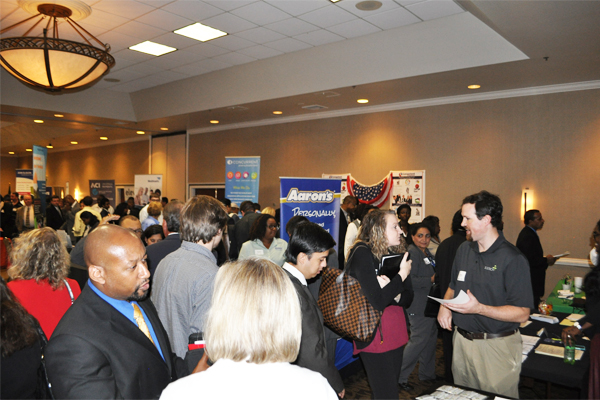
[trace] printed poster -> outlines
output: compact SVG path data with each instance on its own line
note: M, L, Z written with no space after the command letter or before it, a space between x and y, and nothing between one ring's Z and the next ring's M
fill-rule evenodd
M16 169L16 181L15 190L19 195L32 194L33 192L33 169Z
M161 193L162 198L162 174L158 175L135 175L134 185L135 189L135 193L134 200L136 206L140 208L148 204L150 195L154 193L158 189Z
M116 206L115 197L115 180L89 180L90 193L95 203L99 195L101 194L108 198L113 208L117 207Z
M259 192L260 170L260 156L253 156L251 157L226 157L225 197L239 205L244 201L251 201L254 203L258 203Z
M33 145L33 192L35 207L35 213L38 214L45 215L46 205L45 196L46 188L46 170L47 148L41 146Z
M391 209L396 210L401 204L408 204L411 208L411 217L409 221L410 224L421 222L425 216L425 170L418 170L416 171L392 171L393 183L391 201Z

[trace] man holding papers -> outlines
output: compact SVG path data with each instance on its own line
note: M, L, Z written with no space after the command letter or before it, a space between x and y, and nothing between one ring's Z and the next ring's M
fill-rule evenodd
M457 328L454 334L454 349L452 370L455 384L511 397L518 398L518 385L521 366L522 343L518 328L520 323L529 320L529 310L534 304L527 260L516 247L506 241L502 232L497 229L502 220L502 204L499 197L485 191L464 198L461 212L463 217L462 225L472 237L473 242L465 242L458 249L453 266L450 284L444 298L451 299L463 289L469 297L463 304L447 303L440 307L438 321L443 328L451 331L453 319Z

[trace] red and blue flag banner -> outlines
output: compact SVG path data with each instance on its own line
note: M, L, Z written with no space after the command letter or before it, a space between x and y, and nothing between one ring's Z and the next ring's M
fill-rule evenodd
M393 184L392 181L393 176L391 171L387 176L375 185L369 186L362 184L357 181L350 175L347 178L347 186L349 194L357 198L361 203L370 204L379 207L385 206L388 202Z

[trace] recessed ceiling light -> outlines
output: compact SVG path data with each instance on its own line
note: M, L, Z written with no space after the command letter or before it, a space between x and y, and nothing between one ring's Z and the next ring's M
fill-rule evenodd
M369 102L369 100L367 99L358 99L357 102L361 104L365 104Z
M482 86L478 85L474 84L476 85L470 85L469 84L468 89L478 89Z
M213 124L217 124L220 122L217 120L210 120L210 123Z
M273 111L273 114L280 115L284 112L281 111Z
M168 131L169 129L166 127L161 127L160 130L164 131Z
M77 145L79 143L76 141L71 141L70 143L73 145Z
M13 155L16 153L12 151L9 151L8 154Z
M130 50L134 50L140 52L156 56L160 56L178 50L175 48L171 47L149 41L144 42L140 43L133 46L129 47Z
M53 147L51 143L45 147L49 148L47 149L53 149Z
M227 35L227 33L209 26L204 25L200 23L195 23L174 31L174 33L204 42L220 37Z
M330 2L335 3L339 2L340 1L342 0L330 0Z
M108 137L100 137L100 140L108 140Z
M32 152L32 149L26 149L27 152Z
M54 114L55 117L59 118L63 118L65 116L61 114Z
M139 130L141 131L137 131L135 132L139 135L144 135L145 133L146 132Z
M360 10L363 11L373 11L378 9L382 7L382 3L379 1L369 0L365 0L367 1L362 1L356 4L355 7Z
M34 121L34 122L40 124L45 122L42 120L37 119L35 120Z

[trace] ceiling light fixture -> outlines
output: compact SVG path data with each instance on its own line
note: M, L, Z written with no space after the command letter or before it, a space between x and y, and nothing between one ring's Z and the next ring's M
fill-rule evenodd
M53 92L79 88L92 83L108 72L115 63L114 58L108 54L111 46L102 43L74 20L87 17L92 11L88 5L78 0L64 1L69 7L59 4L44 3L40 1L19 1L19 7L35 15L1 30L0 35L31 20L35 23L20 37L1 38L0 65L19 80L34 87ZM60 38L58 27L64 22L64 26L71 26L76 33L84 39L85 43ZM26 36L46 18L48 22L41 24L42 32ZM91 44L92 39L102 47L95 47Z
M210 120L210 123L213 124L217 124L220 122L217 120Z
M42 120L37 119L35 120L34 121L34 122L40 124L44 123L44 121Z
M53 149L53 147L51 143L49 143L46 147L49 149Z
M101 137L100 136L100 140L104 140L104 141L108 140L108 137L103 137L105 136Z
M71 141L70 143L73 145L77 145L79 143L76 141Z
M149 41L144 42L140 43L133 46L129 47L130 50L134 50L140 52L156 56L160 56L177 50L176 48Z
M273 114L280 115L284 113L281 111L273 111Z
M365 104L369 102L369 100L367 99L358 99L357 102L361 104Z
M225 32L200 23L195 23L174 31L175 34L178 34L186 37L204 42L224 36L229 34Z
M62 118L65 116L61 114L54 114L54 117L61 118Z
M468 89L473 89L471 90L478 89L482 86L478 85L474 84L475 85L470 85L469 84Z
M342 0L330 0L330 2L335 3L339 2L340 1Z
M166 127L161 127L160 130L163 131L167 131L170 130Z
M30 148L26 149L27 152L32 152L32 149L28 149Z
M146 132L139 130L141 131L137 131L135 132L139 135L144 135L145 133Z
M16 153L12 151L9 151L8 153L9 155L13 155Z

